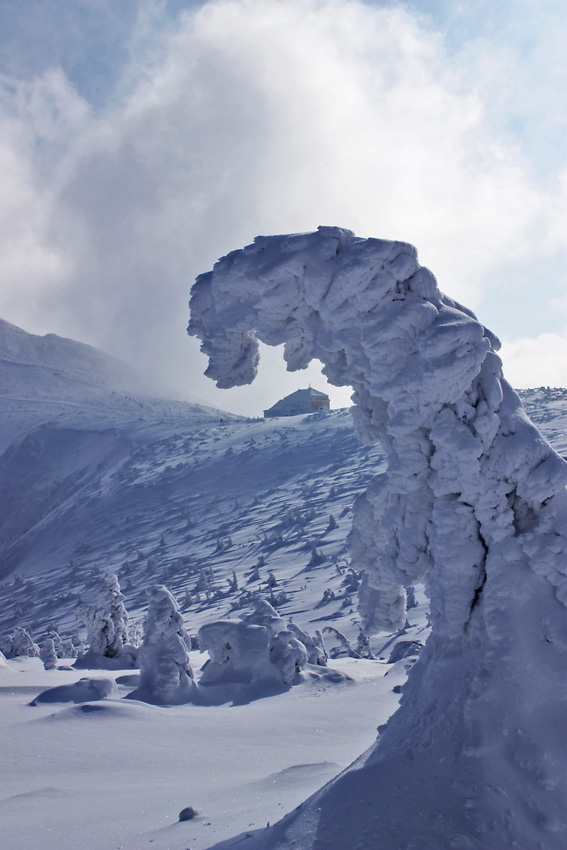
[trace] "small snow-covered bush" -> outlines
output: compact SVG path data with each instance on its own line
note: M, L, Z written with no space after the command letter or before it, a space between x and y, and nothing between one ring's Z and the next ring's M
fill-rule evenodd
M327 666L328 655L325 649L321 632L317 630L312 636L301 629L294 623L290 622L286 627L304 646L308 655L307 662L311 664L322 666Z
M186 630L178 605L169 590L164 585L154 585L148 589L149 606L144 628L144 635L142 645L139 651L139 660L141 672L139 686L129 697L154 704L181 704L191 701L196 691L189 659L190 637Z
M297 639L291 631L286 630L274 635L270 642L269 655L270 663L275 666L279 673L284 684L290 685L295 682L300 671L308 662L308 653L303 643Z
M73 643L71 639L62 640L61 649L62 653L61 658L75 658L78 654L77 649Z
M347 656L356 658L360 657L359 653L354 649L346 636L334 627L330 626L325 626L323 631L329 634L336 642L329 651L330 658L337 658L341 656Z

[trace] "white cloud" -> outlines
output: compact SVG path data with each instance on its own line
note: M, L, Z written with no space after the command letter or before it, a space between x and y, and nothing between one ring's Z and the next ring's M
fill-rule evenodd
M504 340L500 354L503 360L504 374L508 381L515 387L524 388L542 386L563 387L567 386L567 337L552 333L544 333L534 338L522 338L511 341Z
M0 273L11 283L0 294L0 314L31 329L72 334L156 370L178 385L186 375L194 395L210 394L209 383L200 374L205 364L185 335L188 291L195 274L209 269L218 256L251 240L258 233L309 230L321 223L350 227L359 233L413 241L448 293L476 309L485 304L498 277L510 307L491 320L497 332L505 332L495 319L514 322L514 292L532 287L525 269L542 257L553 264L563 243L564 194L538 187L516 145L506 146L491 124L488 85L477 85L479 67L471 57L448 56L442 37L409 11L344 0L220 0L184 14L173 28L154 33L147 21L119 87L120 96L97 117L56 71L16 89L6 87L1 106L12 133L0 159L6 178L0 198L0 214L10 225L9 235L1 245ZM273 357L260 386L216 396L215 402L256 411L272 402ZM278 395L310 381L324 388L313 372L306 377L278 377Z

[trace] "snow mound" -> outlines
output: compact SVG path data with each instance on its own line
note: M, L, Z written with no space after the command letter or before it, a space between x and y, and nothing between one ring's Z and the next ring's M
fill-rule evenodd
M72 702L77 704L90 702L104 699L116 693L116 686L114 680L109 678L92 678L84 677L74 684L62 685L48 689L40 693L30 704L34 706L41 703L53 703Z

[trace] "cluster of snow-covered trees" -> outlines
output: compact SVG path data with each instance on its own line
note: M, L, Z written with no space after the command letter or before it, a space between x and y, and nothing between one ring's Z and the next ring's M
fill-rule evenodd
M59 658L76 658L74 666L79 669L111 669L140 668L138 686L128 697L156 704L178 704L209 699L200 688L218 685L273 685L290 686L300 681L300 672L309 666L326 667L328 655L320 631L311 636L292 622L286 624L268 600L257 598L252 601L252 611L236 619L217 620L202 626L196 635L189 636L178 603L169 589L157 583L147 590L148 606L141 643L129 641L128 615L117 576L110 574L105 577L95 605L81 609L79 615L87 629L87 649L77 636L64 642L52 628L39 647L24 628L18 628L13 635L3 636L1 644L5 658L39 655L46 670L57 668ZM191 666L189 653L194 647L208 653L209 658L203 665L198 687ZM344 649L344 654L356 655L345 636L333 629Z

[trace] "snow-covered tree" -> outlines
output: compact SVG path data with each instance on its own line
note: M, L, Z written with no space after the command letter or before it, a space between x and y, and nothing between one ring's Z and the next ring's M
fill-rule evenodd
M57 658L61 658L64 657L63 643L59 634L55 628L49 628L48 631L47 637L52 640ZM41 652L40 655L41 658Z
M0 641L0 650L4 655L8 659L19 657L37 657L40 653L39 646L35 644L31 636L24 627L17 627L13 634L3 635Z
M526 417L517 394L503 378L497 338L466 309L439 291L434 275L418 264L416 250L407 243L358 238L346 229L324 227L311 234L257 238L254 244L220 259L212 271L199 277L192 291L189 333L199 337L210 362L206 373L223 388L252 382L257 371L259 342L282 345L289 371L299 369L318 358L330 383L353 388L353 416L358 436L368 445L380 440L388 456L388 473L377 475L356 502L349 543L355 568L363 574L358 599L365 630L399 630L406 619L406 587L424 582L431 604L431 635L410 673L398 712L390 720L373 751L262 840L262 847L292 848L292 835L302 834L302 850L318 846L335 848L467 847L563 850L567 828L567 680L564 675L567 627L567 467Z
M154 585L148 589L149 608L144 627L144 635L142 645L139 651L140 677L139 686L129 697L155 704L182 704L192 700L196 692L189 656L191 640L185 628L182 615L172 593L164 585Z
M199 593L203 592L208 593L211 591L211 584L209 575L202 567L199 573L199 577L197 583L193 589L193 593Z
M53 638L47 636L42 645L40 651L40 658L46 670L55 669L57 668L57 654Z
M72 639L66 639L61 641L61 658L72 658L77 657L78 653L77 649L73 643Z
M89 646L88 651L78 659L81 667L87 667L108 666L108 660L124 658L124 666L132 666L132 653L126 654L125 649L128 639L128 616L124 603L124 597L120 590L117 576L113 573L104 577L103 588L98 597L96 605L83 609L79 615L87 627L87 641Z

